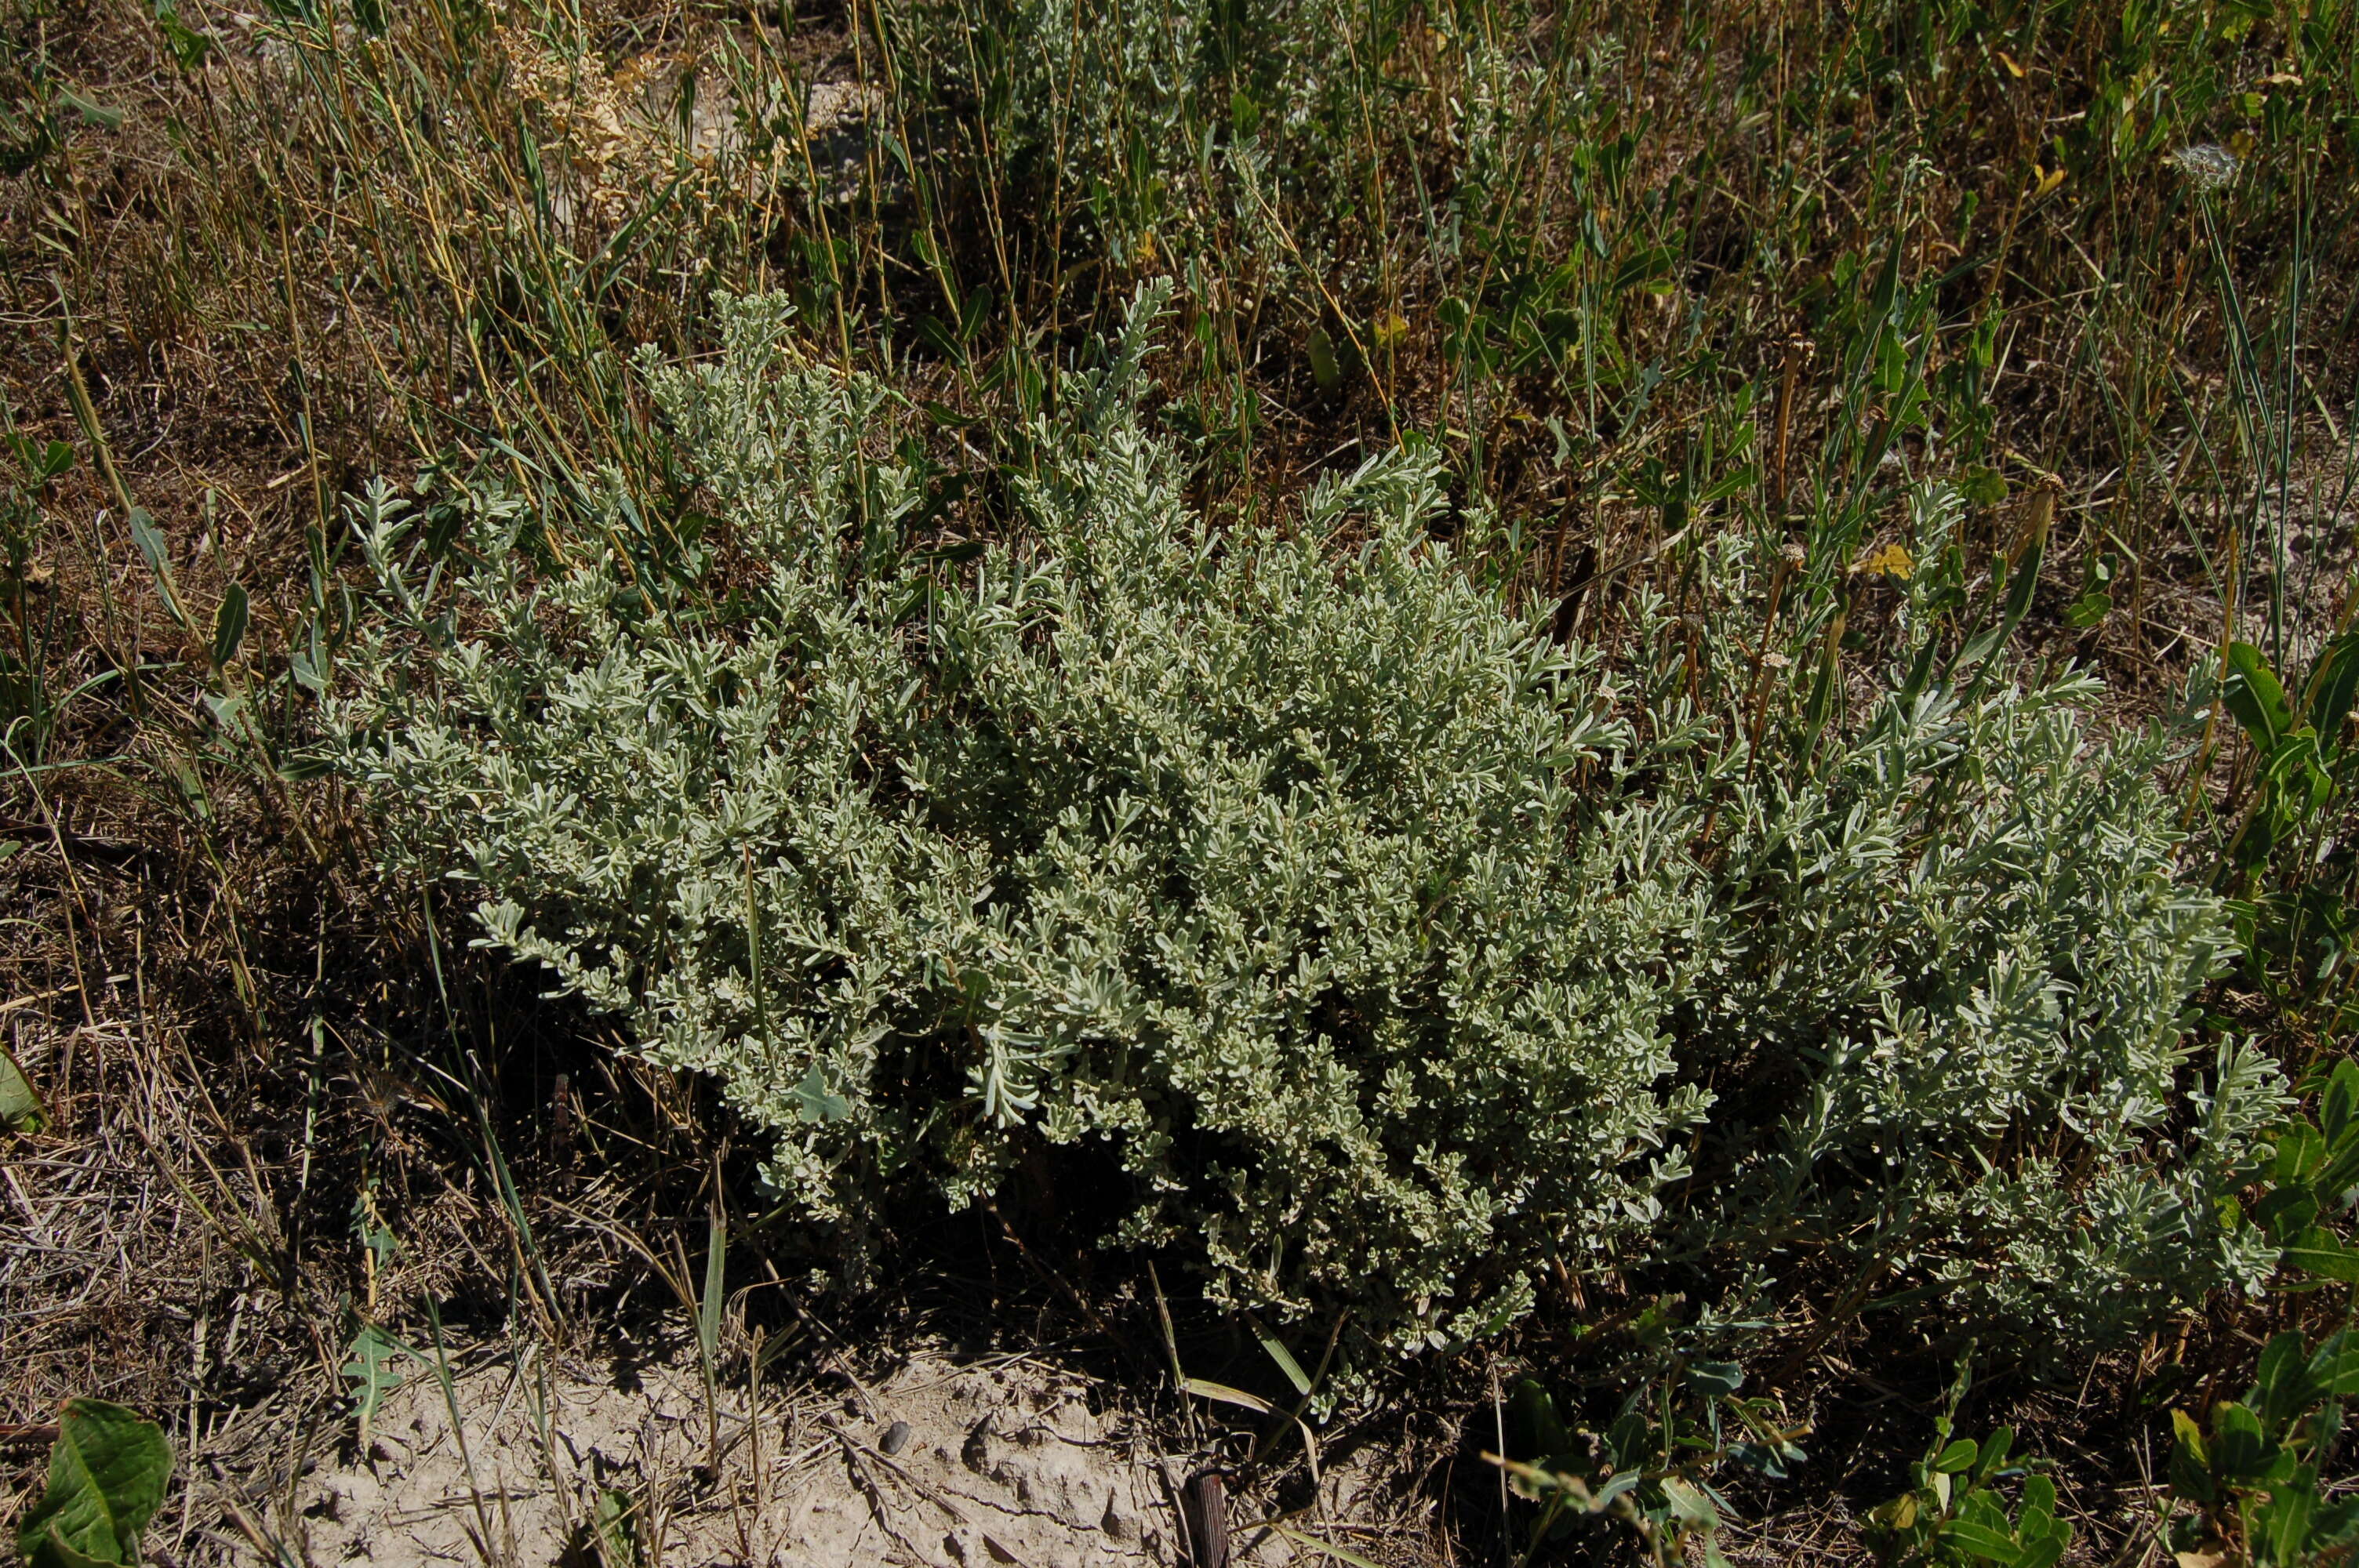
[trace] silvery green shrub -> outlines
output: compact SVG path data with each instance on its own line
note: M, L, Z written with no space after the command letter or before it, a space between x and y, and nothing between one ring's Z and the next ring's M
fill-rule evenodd
M1696 677L1665 605L1641 596L1636 658L1560 646L1459 568L1428 531L1444 503L1431 456L1397 451L1318 489L1287 524L1207 528L1127 391L1154 315L1143 301L1113 360L1032 442L1051 458L1018 492L1024 524L962 568L878 550L922 505L917 479L863 446L886 410L883 388L791 353L781 304L732 302L715 362L645 373L752 582L657 592L600 558L530 568L518 503L479 501L465 568L444 582L418 567L399 498L376 490L359 517L380 609L329 719L383 826L387 871L448 886L491 946L547 968L559 989L624 1017L646 1057L709 1074L776 1141L766 1177L857 1263L883 1194L929 1188L955 1206L989 1195L1041 1149L1086 1144L1122 1176L1114 1242L1195 1249L1215 1297L1291 1314L1339 1300L1397 1346L1447 1342L1509 1321L1554 1270L1684 1270L1749 1304L1832 1267L1865 1296L1915 1289L1950 1318L2059 1344L2104 1336L2272 1263L2223 1205L2280 1101L2267 1064L2238 1051L2192 1062L2183 1015L2227 942L2218 903L2173 881L2171 814L2149 781L2157 741L2092 738L2088 683L1878 697L1847 738L1745 722L1735 632L1714 622ZM1717 545L1720 580L1745 581L1746 546Z

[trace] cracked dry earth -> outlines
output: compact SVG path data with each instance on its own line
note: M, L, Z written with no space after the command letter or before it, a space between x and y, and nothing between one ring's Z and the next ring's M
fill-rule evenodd
M1012 1357L963 1364L929 1353L837 1399L770 1399L750 1422L742 1389L720 1393L717 1432L693 1367L649 1367L618 1381L579 1364L506 1357L440 1377L418 1365L374 1418L365 1446L348 1440L297 1480L272 1556L324 1568L361 1563L411 1568L440 1564L738 1564L749 1568L875 1563L1083 1568L1187 1562L1175 1494L1185 1463L1159 1453L1144 1423L1097 1409L1088 1383L1034 1360ZM1245 1530L1232 1541L1234 1563L1285 1563L1292 1554L1277 1535ZM596 1519L602 1494L632 1503L626 1522L603 1532Z

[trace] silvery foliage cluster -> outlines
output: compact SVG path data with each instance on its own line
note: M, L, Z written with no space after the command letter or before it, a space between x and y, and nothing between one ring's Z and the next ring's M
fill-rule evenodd
M1292 1314L1339 1298L1400 1348L1463 1339L1524 1312L1543 1273L1686 1264L1754 1302L1777 1274L1838 1261L1865 1291L1919 1285L1976 1322L2049 1337L2102 1336L2270 1263L2220 1206L2279 1099L2267 1065L2237 1052L2190 1065L2180 1014L2226 943L2217 903L2172 881L2170 814L2147 781L2152 742L2096 743L2082 719L2089 683L1895 701L1797 767L1782 719L1754 755L1745 719L1668 654L1621 671L1509 611L1428 535L1444 501L1431 455L1398 451L1320 487L1288 525L1209 530L1184 503L1181 464L1143 428L1129 390L1160 296L1149 292L1110 361L1034 444L1060 456L1018 494L1027 525L963 568L862 550L920 508L915 478L862 449L886 406L880 387L793 355L780 302L731 303L716 362L645 373L756 584L663 600L595 559L530 568L515 502L477 504L468 568L443 582L419 568L399 499L374 492L359 518L381 611L329 717L384 826L387 869L450 885L489 946L549 968L560 989L628 1018L636 1051L711 1075L777 1141L766 1176L856 1261L883 1194L925 1186L959 1206L1076 1146L1118 1176L1120 1243L1199 1247L1215 1296ZM1684 623L1645 599L1639 646L1678 649ZM1736 634L1708 631L1702 663L1737 679ZM1737 586L1753 568L1734 541L1716 565Z
M2190 1062L2187 1001L2233 952L2219 901L2173 880L2174 814L2151 782L2167 743L2159 730L2097 742L2085 721L2100 685L2075 672L2039 687L1964 695L1932 682L1913 697L1898 676L1873 695L1866 722L1839 745L1798 722L1768 726L1757 746L1724 744L1731 721L1697 713L1679 660L1653 666L1641 706L1673 746L1690 724L1707 732L1678 789L1712 801L1713 920L1693 936L1712 974L1695 986L1681 1065L1717 1087L1711 1200L1687 1206L1687 1243L1756 1271L1751 1294L1766 1295L1782 1261L1838 1243L1861 1292L1915 1285L1959 1321L2016 1330L2048 1349L2107 1338L2222 1284L2257 1290L2276 1255L2227 1204L2288 1102L2272 1063L2234 1043ZM1951 545L1963 502L1945 484L1913 497L1916 571L1897 611L1909 656L1934 630L1930 606L1953 597L1963 557ZM1701 657L1726 692L1749 690L1751 617L1704 614ZM1747 541L1729 535L1704 576L1740 606L1755 587ZM1677 647L1681 629L1666 620L1639 633L1640 646Z

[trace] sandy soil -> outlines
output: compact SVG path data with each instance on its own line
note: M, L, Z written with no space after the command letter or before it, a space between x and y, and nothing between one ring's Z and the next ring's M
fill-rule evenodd
M364 1562L400 1568L441 1564L1009 1564L1052 1568L1190 1562L1177 1503L1189 1465L1162 1450L1147 1423L1104 1405L1091 1384L1029 1357L962 1364L931 1352L908 1359L888 1377L829 1397L813 1390L772 1391L750 1422L743 1390L725 1390L710 1408L692 1362L614 1376L582 1365L498 1357L443 1376L415 1360L371 1423L364 1447L353 1431L299 1480L276 1554L326 1568ZM1294 1560L1281 1536L1234 1519L1234 1563L1275 1563Z

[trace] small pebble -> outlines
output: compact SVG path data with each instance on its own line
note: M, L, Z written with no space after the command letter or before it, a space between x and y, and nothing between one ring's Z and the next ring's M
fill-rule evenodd
M888 1456L897 1455L908 1443L912 1430L907 1422L897 1420L886 1428L880 1440L879 1446L882 1452Z

